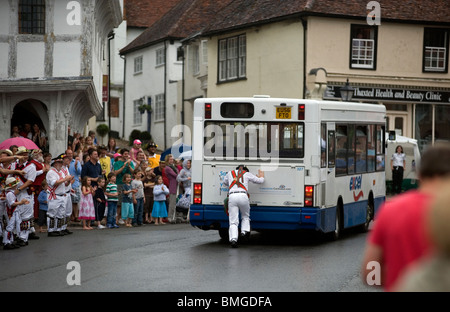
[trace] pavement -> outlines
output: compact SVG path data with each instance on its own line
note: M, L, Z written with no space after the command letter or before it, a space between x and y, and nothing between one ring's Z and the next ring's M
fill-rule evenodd
M80 221L76 222L74 221L70 221L68 227L70 229L82 229L82 222ZM91 221L91 227L94 227L92 228L97 229L97 221ZM106 218L104 218L101 222L102 226L106 226ZM141 226L154 226L154 224L149 224L145 223ZM125 224L118 224L120 228L121 227L126 227ZM183 222L178 222L175 224L186 223L186 224L189 222L185 221ZM165 225L173 225L169 222L166 222Z
M77 222L73 221L70 221L68 227L68 229L73 230L81 230L82 228L82 223L81 221ZM95 220L95 222L91 221L91 226L95 229L97 229L97 224ZM395 196L392 194L387 194L386 196L386 200L390 199L391 198ZM101 223L102 225L106 226L106 218L104 218ZM40 233L36 225L35 224L37 232L36 234L38 235L41 234L41 235L45 233ZM147 226L152 225L154 224L145 224L142 226ZM124 223L123 225L119 224L120 227L125 227ZM166 223L169 225L170 225L170 223ZM185 222L183 223L187 223L189 222Z

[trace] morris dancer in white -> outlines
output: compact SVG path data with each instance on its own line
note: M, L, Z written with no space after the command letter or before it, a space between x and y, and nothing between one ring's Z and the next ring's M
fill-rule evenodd
M65 235L70 234L74 233L73 232L68 230L67 227L70 220L70 216L72 215L72 198L71 200L72 182L73 184L75 178L69 174L69 167L71 160L71 158L65 154L61 154L59 157L63 159L63 165L61 169L61 170L64 174L65 178L66 177L70 176L72 178L67 182L65 183L66 191L65 189L66 195L66 205L64 211L62 212L64 216L64 219L62 227L61 233Z
M260 184L264 182L264 171L259 170L258 177L248 171L248 169L243 165L241 165L235 170L228 172L223 181L225 186L229 186L229 199L228 203L229 223L229 240L231 244L231 247L236 248L238 239L239 211L241 214L241 237L247 239L250 233L250 209L248 189L248 182L250 181L254 183Z
M22 170L26 173L23 176L19 175L19 184L14 193L17 197L18 201L22 201L22 199L26 199L29 203L22 205L20 205L19 210L21 220L20 229L18 233L17 243L21 246L26 246L28 243L28 237L32 228L32 224L34 217L34 197L30 187L36 178L36 169L35 165L27 160L28 157L18 159L14 169L18 170ZM29 152L24 146L20 146L15 155L28 156Z
M19 231L20 223L21 222L19 209L21 205L25 205L29 204L28 200L24 198L19 201L14 193L16 189L19 184L19 180L13 177L6 178L4 189L6 193L5 198L6 209L6 213L2 217L3 221L5 221L6 225L4 229L3 240L3 249L6 250L18 248L20 245L14 243L14 230Z
M34 208L33 206L34 214L32 220L29 234L28 239L39 239L39 236L35 235L34 219L38 217L39 203L37 199L39 194L41 190L41 186L42 182L45 178L45 175L47 171L43 164L44 160L42 150L36 149L31 152L29 162L28 160L27 166L32 164L35 166L36 174L35 180L33 182L29 187L28 193L33 193Z
M3 238L3 234L8 222L9 218L7 214L6 207L6 197L4 189L6 179L7 179L8 175L23 175L25 172L17 170L4 169L10 166L11 162L19 158L19 156L13 156L13 153L8 149L4 150L0 150L0 237Z
M65 176L61 169L63 165L63 158L55 158L52 163L52 168L47 172L46 178L48 185L48 208L47 215L48 237L62 236L64 235L61 231L65 215L66 201L66 187L65 183L71 180L72 176Z

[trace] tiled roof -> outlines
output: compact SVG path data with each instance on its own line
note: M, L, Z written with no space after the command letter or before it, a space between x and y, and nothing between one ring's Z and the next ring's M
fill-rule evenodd
M450 23L450 0L378 0L381 7L381 21L386 20L409 22L423 22L446 23ZM347 16L361 17L365 19L367 15L372 9L367 9L368 0L342 0L338 1L330 0L315 0L310 11L330 15L337 14Z
M283 19L295 16L319 15L324 16L343 17L365 19L372 8L367 9L368 0L258 0L235 0L221 11L221 15L212 22L205 31L205 34L209 34L252 25L270 22L279 19ZM381 8L381 21L392 21L418 23L433 23L450 24L450 0L379 0Z
M144 47L149 46L165 39L182 39L191 36L200 31L213 20L218 10L233 0L182 0L165 15L146 30L138 37L127 46L120 51L122 55Z
M208 35L289 18L314 15L335 17L354 18L365 20L372 8L367 9L368 0L236 0L181 0L166 14L121 51L121 55L152 44L164 39L183 39L201 31L204 35ZM388 21L415 23L450 25L450 0L379 0L381 7L381 22ZM136 0L125 0L131 2Z
M124 0L124 17L127 21L127 27L135 27L146 28L150 26L157 21L169 11L178 3L182 0Z
M259 24L263 22L267 22L293 15L304 11L308 1L306 0L235 0L223 9L217 17L205 30L206 33L217 32L255 24Z

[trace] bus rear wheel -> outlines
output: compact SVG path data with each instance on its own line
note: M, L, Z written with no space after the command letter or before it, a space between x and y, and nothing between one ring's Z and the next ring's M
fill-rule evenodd
M341 205L338 205L337 210L336 208L335 226L335 230L329 233L328 234L328 238L333 241L334 241L338 240L341 236L343 228L342 226Z
M228 228L219 228L219 234L220 238L224 241L228 241L229 239L229 232Z
M370 223L373 219L374 215L374 207L373 196L369 196L369 199L367 204L366 213L366 218L365 223L360 226L360 229L362 233L368 232L370 224Z

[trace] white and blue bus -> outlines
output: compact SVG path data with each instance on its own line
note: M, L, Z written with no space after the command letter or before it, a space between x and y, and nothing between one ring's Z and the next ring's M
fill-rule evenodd
M217 230L223 239L228 235L228 217L224 210L223 203L228 191L222 182L225 174L243 163L255 175L261 168L265 173L265 182L261 184L251 184L249 188L251 211L251 230L295 230L308 229L328 233L333 238L337 239L343 229L358 226L366 230L385 198L385 123L386 111L384 105L379 105L299 99L272 98L265 96L256 96L252 98L207 98L197 99L194 104L192 152L192 200L189 216L191 225L204 230Z

